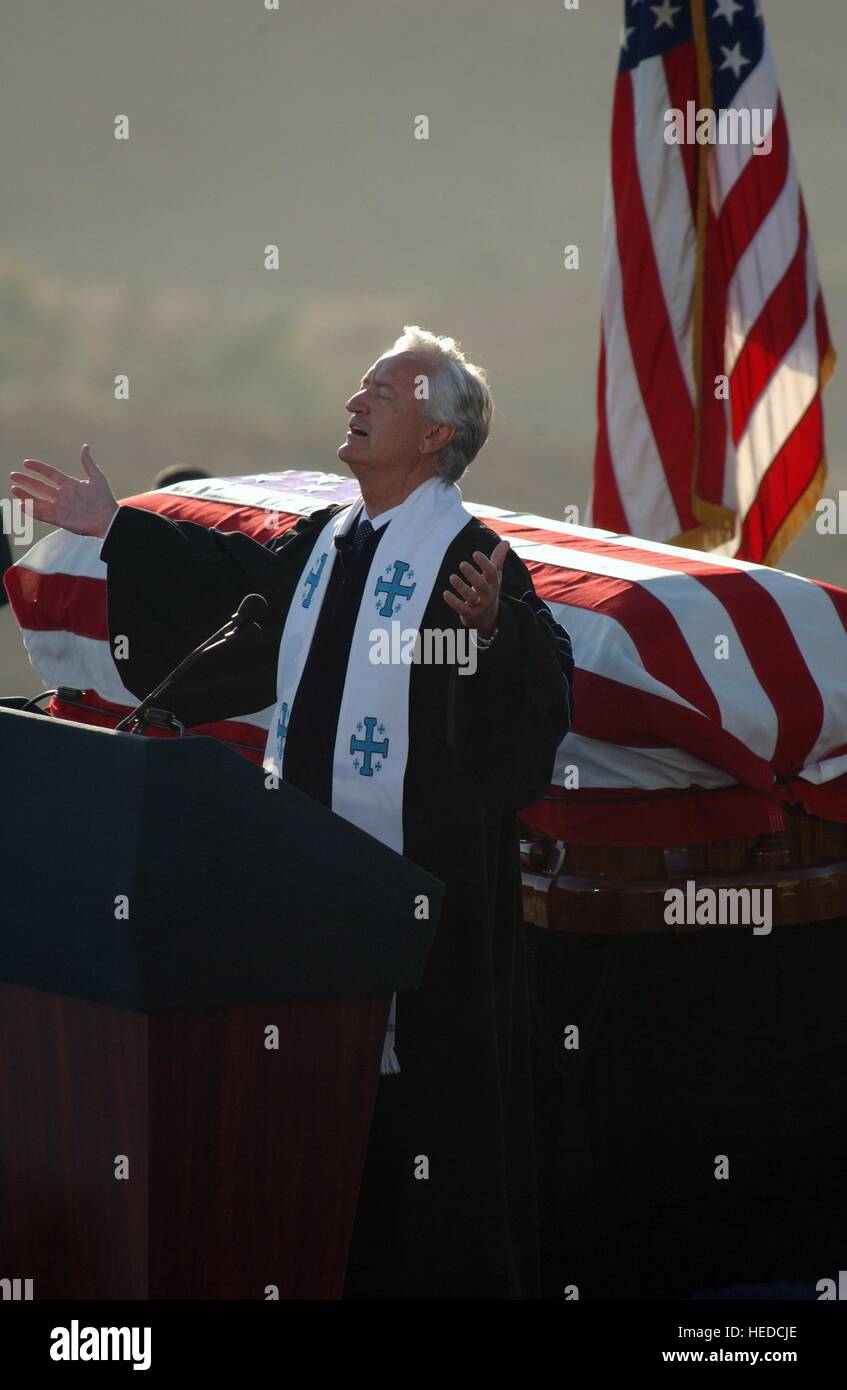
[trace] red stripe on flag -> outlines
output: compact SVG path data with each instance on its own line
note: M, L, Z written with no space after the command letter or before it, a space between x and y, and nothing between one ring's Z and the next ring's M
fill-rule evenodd
M609 446L606 413L606 369L605 346L601 333L601 341L597 395L598 432L595 451L592 513L596 524L598 516L603 516L602 525L609 529L626 529L626 517L619 493Z
M727 574L700 580L723 605L730 617L750 663L777 716L777 741L770 763L778 775L787 775L803 767L809 752L819 737L824 713L822 697L777 600L761 585L754 581L741 586L732 583Z
M748 582L744 571L724 562L718 555L713 559L692 557L681 550L653 551L641 547L637 538L626 544L614 539L592 536L580 536L558 531L549 531L503 517L484 518L486 525L503 537L512 538L553 546L565 552L559 565L568 567L566 552L574 550L599 558L607 558L611 561L640 564L657 569L695 577L717 573L734 574L739 582ZM542 570L548 568L547 563L533 561ZM550 564L549 567L554 573L559 566Z
M302 519L301 515L255 507L248 505L177 495L159 491L123 499L121 504L163 514L176 521L186 520L226 532L240 531L263 542L270 540L273 535L281 534Z
M725 772L742 784L764 791L773 785L774 773L767 761L757 756L738 739L700 714L676 703L636 689L620 682L580 668L574 690L574 704L576 713L575 732L609 743L609 730L614 727L614 743L622 746L657 745L653 730L660 729L670 744Z
M823 447L823 426L821 400L818 394L771 464L760 484L755 499L743 522L741 544L745 557L757 562L762 561L773 538L813 479L821 458Z
M42 573L17 565L5 573L6 586L17 623L22 628L33 631L68 631L79 637L108 640L106 586L104 580L58 573Z

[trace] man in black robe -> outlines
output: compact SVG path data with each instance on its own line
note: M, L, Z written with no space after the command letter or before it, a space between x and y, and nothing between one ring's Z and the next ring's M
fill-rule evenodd
M442 914L420 989L396 1000L395 1044L400 1073L381 1076L349 1262L345 1297L361 1299L503 1299L538 1297L537 1217L527 992L515 813L548 789L556 750L572 719L570 688L573 666L569 639L534 593L528 570L496 534L472 517L447 546L423 616L422 630L467 627L478 646L476 670L460 676L455 664L414 664L409 685L409 748L402 794L403 853L447 885ZM276 702L281 633L317 537L337 507L316 512L270 544L118 504L85 446L81 482L40 461L25 461L31 472L12 474L14 495L31 499L37 518L105 539L110 637L128 639L129 657L116 663L125 685L141 699L195 646L225 621L248 592L260 593L270 605L260 640L210 653L168 694L166 704L188 727L268 708ZM378 539L403 501L422 485L458 478L487 438L492 403L484 377L449 341L411 329L377 361L347 404L351 428L338 453L360 482L364 506L339 548L288 723L284 778L326 805L331 805L333 749L354 626Z

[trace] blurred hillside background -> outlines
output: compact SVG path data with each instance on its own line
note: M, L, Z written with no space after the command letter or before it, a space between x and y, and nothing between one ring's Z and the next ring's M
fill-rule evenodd
M588 498L593 453L600 298L600 232L621 0L584 0L575 12L552 0L281 0L278 13L247 0L6 0L0 68L4 213L0 244L0 496L8 496L8 470L30 455L78 472L80 446L86 439L121 497L144 490L166 464L192 464L219 475L305 466L343 472L335 456L345 425L344 403L367 367L409 321L457 337L490 374L498 409L492 438L465 481L467 498L554 515ZM847 355L847 242L844 237L847 10L843 0L765 0L764 7L816 247L834 342ZM818 536L811 526L783 559L784 568L847 585L846 538ZM847 357L825 395L831 496L847 486ZM0 694L38 689L8 606L0 611ZM563 269L563 247L579 245L580 270ZM130 400L114 400L114 376L129 374ZM263 249L279 243L281 268L264 270ZM413 139L414 119L424 113L430 120L429 141ZM130 141L112 137L117 114L130 117Z

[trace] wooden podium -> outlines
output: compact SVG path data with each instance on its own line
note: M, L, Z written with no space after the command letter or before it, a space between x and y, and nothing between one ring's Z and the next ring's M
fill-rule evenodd
M263 773L215 740L146 738L0 709L0 763L13 808L2 837L4 905L0 947L0 1277L33 1278L35 1299L328 1299L340 1297L375 1095L390 994L418 985L439 914L443 885L370 837L288 786L266 789ZM419 921L421 895L429 900L429 919Z

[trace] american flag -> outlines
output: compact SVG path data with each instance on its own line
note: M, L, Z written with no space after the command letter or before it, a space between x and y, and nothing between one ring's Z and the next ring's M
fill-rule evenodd
M847 592L773 569L479 504L465 504L492 529L507 538L532 575L536 591L573 639L575 663L575 723L559 749L549 796L525 812L524 820L564 841L594 844L674 844L764 833L783 828L782 808L792 801L825 818L847 823ZM122 683L109 648L105 564L99 559L100 541L57 530L39 541L6 575L7 590L31 661L46 685L80 688L84 707L53 698L56 716L112 726L137 702ZM319 508L359 496L355 481L328 474L289 471L273 474L194 481L128 499L129 504L225 531L240 530L265 543ZM273 710L267 709L204 727L204 732L229 742L260 763Z
M602 334L598 381L598 430L589 524L774 565L813 512L826 477L821 393L834 363L816 262L759 0L625 0L620 60L614 93L610 179L604 235ZM714 143L668 143L670 110L686 117L685 137L709 134L705 111L733 113L717 124Z

